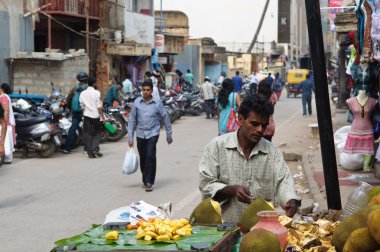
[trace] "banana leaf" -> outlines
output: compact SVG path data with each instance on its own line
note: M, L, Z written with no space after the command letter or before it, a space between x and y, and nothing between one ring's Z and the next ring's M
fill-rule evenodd
M193 234L175 241L167 241L167 242L152 240L151 241L139 240L135 238L136 234L136 230L117 230L119 234L118 240L106 240L104 235L112 230L104 230L102 226L97 225L93 225L90 229L82 234L65 239L60 240L55 242L55 246L58 247L71 244L76 245L78 250L87 251L92 251L97 250L97 251L120 250L190 250L192 244L203 243L209 244L210 247L218 241L224 236L225 231L219 231L214 227L207 227L199 226L193 227Z

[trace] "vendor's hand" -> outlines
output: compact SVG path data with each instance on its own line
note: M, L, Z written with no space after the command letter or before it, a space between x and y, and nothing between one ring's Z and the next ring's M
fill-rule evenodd
M129 147L132 148L133 146L133 141L128 141Z
M235 186L235 195L239 201L243 203L250 204L252 202L253 198L250 191L249 192L249 188L245 186Z
M296 213L298 209L300 204L298 203L300 202L294 199L289 200L285 205L284 208L285 212L288 217L293 217Z
M170 145L173 141L171 138L169 139L167 139L167 143Z
M110 119L106 117L103 117L103 121L106 122L110 121Z

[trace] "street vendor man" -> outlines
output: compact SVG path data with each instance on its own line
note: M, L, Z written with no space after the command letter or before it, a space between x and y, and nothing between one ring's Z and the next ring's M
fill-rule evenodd
M212 198L221 203L223 221L228 222L239 222L241 213L254 199L261 198L273 202L275 206L280 205L285 211L287 216L293 217L297 211L301 202L295 193L293 177L288 167L283 158L281 151L276 148L272 143L263 138L263 134L268 126L270 116L274 113L274 108L271 102L264 96L260 94L255 94L252 96L247 96L242 102L238 112L238 123L240 127L238 131L222 135L212 140L207 146L199 166L200 178L200 188L203 198Z

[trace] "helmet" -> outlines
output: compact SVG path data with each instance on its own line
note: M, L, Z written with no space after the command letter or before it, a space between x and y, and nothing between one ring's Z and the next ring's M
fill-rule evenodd
M61 114L63 111L61 105L60 107L60 102L55 102L57 103L53 103L50 107L50 110L52 114L57 115Z
M27 110L31 108L31 106L27 101L23 99L19 99L18 101L17 99L16 106L16 107L21 109L23 110Z
M77 80L81 82L87 82L88 78L88 77L87 73L83 72L81 72L77 74Z
M166 90L164 94L166 97L170 97L171 96L171 92L168 90Z

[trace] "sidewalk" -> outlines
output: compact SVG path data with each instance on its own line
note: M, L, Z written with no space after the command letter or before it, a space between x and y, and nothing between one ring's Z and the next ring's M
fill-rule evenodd
M302 161L304 170L314 201L320 204L320 208L323 210L328 208L327 205L323 169L320 145L319 144L313 148L303 153ZM380 185L380 179L378 179L371 173L366 173L359 171L346 171L340 166L338 153L336 152L338 170L338 174L342 207L343 208L352 190L357 187L359 182L363 181L373 185ZM350 124L346 122L347 116L347 110L335 111L335 108L332 108L332 113L333 117L332 122L334 132L341 127Z

